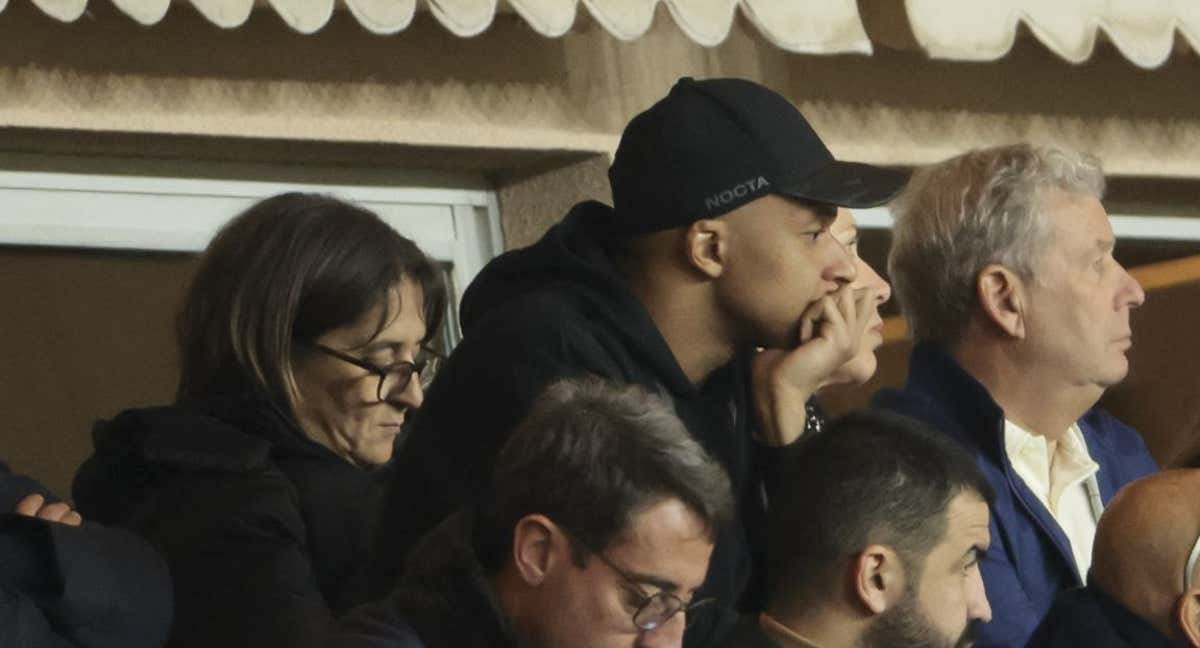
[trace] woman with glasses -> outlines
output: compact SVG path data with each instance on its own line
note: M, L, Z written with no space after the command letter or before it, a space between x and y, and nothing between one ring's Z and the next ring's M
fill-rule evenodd
M412 243L367 210L324 196L287 193L259 202L226 225L207 249L181 311L179 326L181 376L175 405L126 411L95 429L96 452L81 469L74 484L75 502L86 518L131 528L148 538L168 560L175 589L175 621L168 646L305 646L319 644L331 620L363 599L365 562L388 460L407 416L420 405L437 356L425 347L439 329L446 299L438 268Z

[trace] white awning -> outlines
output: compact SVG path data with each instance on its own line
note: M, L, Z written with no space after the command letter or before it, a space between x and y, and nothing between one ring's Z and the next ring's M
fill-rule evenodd
M621 40L635 40L649 30L659 3L665 4L681 29L694 41L705 46L716 46L727 37L738 8L775 45L788 51L823 54L846 53L871 53L872 49L860 17L856 0L506 0L508 7L498 7L499 0L421 0L427 9L451 32L464 38L479 34L490 26L497 12L510 10L520 15L535 31L550 38L564 35L573 27L580 4L608 31ZM418 0L266 0L287 24L301 33L312 33L325 26L339 2L356 17L363 27L377 34L392 34L406 29L418 8ZM188 0L211 22L226 29L244 24L258 0ZM162 20L174 0L112 0L117 7L139 23L151 25ZM45 13L64 22L74 21L84 13L88 0L31 0ZM9 0L0 0L1 12Z
M917 41L933 58L984 61L1002 58L1012 47L1019 21L1025 23L1036 38L1061 57L1076 64L1087 60L1093 52L1098 30L1102 30L1127 59L1141 67L1152 68L1162 65L1172 53L1176 30L1196 49L1200 49L1200 0L905 0L912 31Z

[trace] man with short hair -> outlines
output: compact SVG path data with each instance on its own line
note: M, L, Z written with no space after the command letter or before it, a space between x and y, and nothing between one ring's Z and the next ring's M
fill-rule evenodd
M992 517L993 548L981 566L996 617L981 633L981 645L1023 646L1059 591L1081 584L1089 565L1096 522L1106 501L1123 485L1157 469L1138 433L1094 407L1105 390L1125 377L1131 340L1129 312L1145 300L1142 288L1113 257L1114 234L1102 204L1104 178L1097 160L1076 153L1021 144L973 151L916 172L910 185L891 207L895 221L888 269L915 343L906 388L879 394L876 403L926 421L965 444L998 494Z
M1200 469L1169 471L1143 478L1124 487L1112 500L1099 521L1087 587L1062 593L1029 642L1030 648L1169 648L1179 646L1200 647L1200 508L1195 499L1200 490Z
M619 387L591 379L566 381L550 386L501 451L481 509L456 513L424 538L410 555L401 584L385 602L362 607L343 622L329 645L335 648L462 648L493 647L556 648L570 646L601 648L649 648L681 645L685 623L712 601L698 598L717 530L731 518L733 505L727 474L697 444L663 401L634 386Z
M851 415L833 424L827 433L802 441L783 466L779 493L770 512L767 559L768 599L765 613L744 618L727 648L951 648L967 645L992 615L977 564L989 547L989 506L993 491L969 457L955 442L911 419L884 412L865 412Z
M807 401L837 368L853 356L875 306L875 294L850 290L856 271L852 252L829 234L837 206L862 207L883 203L902 186L904 174L835 160L797 109L783 97L755 83L738 79L680 80L664 99L633 119L624 132L610 172L614 206L582 202L531 247L507 253L487 265L465 293L461 308L464 336L435 381L398 456L379 543L378 585L390 587L401 568L397 561L422 533L481 491L497 451L542 387L558 379L587 373L642 386L669 399L691 434L729 471L737 501L737 520L720 531L703 593L718 598L723 608L760 606L762 525L769 468L777 451L804 433ZM689 632L689 646L703 645L719 629L700 625Z

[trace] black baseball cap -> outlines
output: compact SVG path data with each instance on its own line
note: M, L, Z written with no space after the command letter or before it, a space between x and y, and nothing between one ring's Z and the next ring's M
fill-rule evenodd
M613 234L636 235L683 226L700 219L719 216L764 195L773 194L852 208L873 207L887 202L906 184L908 173L859 163L836 161L809 123L790 101L766 87L745 79L694 79L686 77L679 80L667 96L636 117L626 126L609 173L614 203Z

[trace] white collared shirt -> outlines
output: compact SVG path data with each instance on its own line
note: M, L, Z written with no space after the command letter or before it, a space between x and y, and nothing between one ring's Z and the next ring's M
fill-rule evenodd
M1099 466L1090 456L1081 429L1074 423L1056 443L1048 443L1044 436L1032 434L1006 418L1005 425L1005 448L1014 470L1055 519L1069 540L1076 565L1082 580L1090 567L1092 549L1097 522L1087 488L1087 481L1098 472Z

